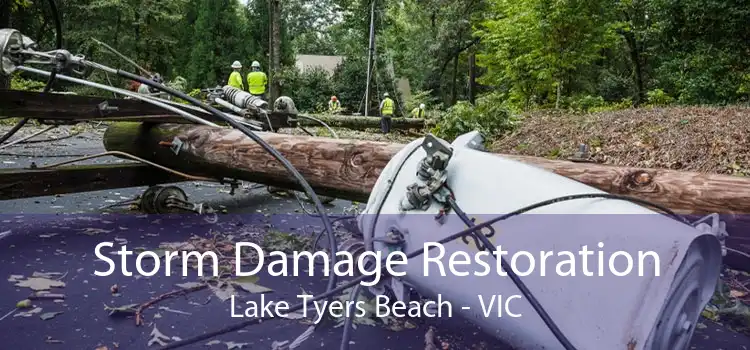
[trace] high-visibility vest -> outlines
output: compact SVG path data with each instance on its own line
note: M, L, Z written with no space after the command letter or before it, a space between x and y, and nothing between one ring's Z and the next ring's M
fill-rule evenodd
M334 101L330 100L332 101L329 101L329 109L332 110L339 109L340 107L340 102L338 100Z
M241 75L238 71L233 71L230 75L227 84L228 85L241 90L244 90Z
M385 98L383 101L381 109L381 115L392 115L393 113L393 102L394 101L389 98Z
M424 110L419 108L420 107L415 107L412 111L411 113L414 118L423 118L424 116Z
M265 73L258 71L255 71L248 73L247 77L248 89L251 94L256 95L260 95L265 93L267 81L267 77Z

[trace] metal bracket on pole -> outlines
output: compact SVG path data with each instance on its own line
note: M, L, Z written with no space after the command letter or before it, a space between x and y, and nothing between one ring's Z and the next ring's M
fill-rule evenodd
M120 110L119 109L119 107L115 106L109 106L108 101L105 100L98 105L98 110L101 117L104 117L110 114L111 112Z

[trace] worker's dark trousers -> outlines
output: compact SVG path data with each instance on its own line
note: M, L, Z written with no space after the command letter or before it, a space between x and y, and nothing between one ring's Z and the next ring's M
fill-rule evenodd
M381 131L384 133L389 133L391 128L392 121L391 116L385 116L381 117Z

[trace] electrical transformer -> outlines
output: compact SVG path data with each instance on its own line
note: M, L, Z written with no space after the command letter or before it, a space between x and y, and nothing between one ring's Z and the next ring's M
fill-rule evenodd
M719 277L722 257L722 241L716 230L723 227L715 214L713 224L689 224L626 199L593 197L555 202L493 224L481 232L508 254L500 256L511 264L528 290L577 350L621 349L626 350L683 350L687 348L702 310L711 299ZM409 144L393 157L376 182L364 212L358 218L359 229L364 235L366 248L386 254L398 249L408 254L467 228L469 223L445 205L447 196L476 224L529 205L558 197L581 194L606 194L597 189L543 169L486 152L481 134L473 132L459 137L451 144L430 135ZM386 294L408 302L411 288L423 296L449 301L453 317L460 314L507 344L519 349L563 349L561 343L510 278L502 275L500 265L494 258L494 248L485 246L474 237L467 236L448 242L395 269L406 274L386 280L369 289L372 293Z

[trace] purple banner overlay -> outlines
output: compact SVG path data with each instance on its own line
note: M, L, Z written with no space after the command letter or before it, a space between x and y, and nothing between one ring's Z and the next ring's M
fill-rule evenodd
M435 243L468 227L460 217L451 213L441 220L426 214L363 216L331 215L339 254L332 258L320 218L304 214L282 215L255 214L183 215L91 214L50 215L32 214L0 214L0 268L8 282L0 283L0 317L5 315L0 340L7 348L38 349L58 342L62 348L93 349L100 347L132 349L153 348L259 316L272 316L275 320L193 345L194 349L246 344L244 348L271 348L272 342L292 341L312 323L332 317L333 325L343 322L346 307L335 314L312 302L299 311L284 311L325 291L331 277L342 283L365 273L363 303L352 306L357 329L352 340L358 349L423 348L425 332L439 328L441 339L453 345L450 349L469 349L483 342L486 349L510 349L486 332L489 319L530 319L532 329L540 320L508 278L508 272L495 258L500 255L545 305L561 299L571 308L583 310L591 302L602 302L588 317L553 309L549 313L566 329L584 326L625 306L642 304L657 305L666 298L669 287L682 266L690 264L691 254L698 254L702 273L710 275L714 265L750 266L750 261L742 255L750 252L749 217L727 217L726 257L712 235L665 215L556 215L524 214L496 223L482 232L494 246L488 246L471 235L440 244ZM388 275L398 276L411 300L422 300L420 308L392 309L395 290ZM338 348L339 330L328 327L305 348ZM702 343L715 326L697 330L692 345L697 350L716 350L715 343ZM476 226L498 215L468 215ZM405 255L430 247L430 251L406 261ZM387 297L378 297L374 291L387 284ZM333 299L345 301L350 290L344 290ZM619 316L607 316L615 326ZM579 290L593 293L585 299ZM689 224L700 218L685 217ZM735 348L730 341L722 348ZM571 320L582 316L580 324ZM437 301L430 307L425 300Z

